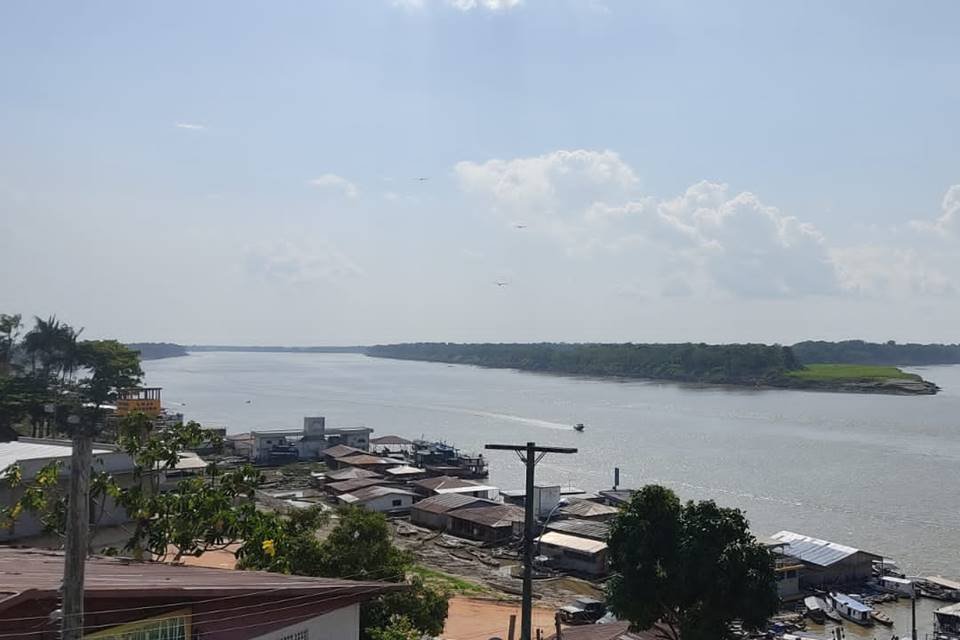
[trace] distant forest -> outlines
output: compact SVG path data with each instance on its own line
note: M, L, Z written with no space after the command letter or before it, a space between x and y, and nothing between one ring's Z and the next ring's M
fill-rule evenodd
M533 371L586 375L631 377L705 383L764 384L780 380L786 372L803 368L789 346L750 344L711 345L699 343L659 344L568 344L564 343L504 344L413 343L375 346L366 349L367 356L462 364Z
M144 343L128 343L125 346L132 350L139 352L141 360L149 360L185 356L189 354L184 346L178 344L162 342L154 343L150 342Z
M885 343L871 343L858 340L849 340L840 342L806 341L795 344L792 348L797 359L803 363L830 363L876 365L915 365L955 364L960 363L960 344L899 344L892 341Z

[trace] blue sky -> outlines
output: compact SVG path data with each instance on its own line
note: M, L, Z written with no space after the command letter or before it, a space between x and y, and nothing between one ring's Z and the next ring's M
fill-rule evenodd
M831 2L620 2L597 0L346 0L339 2L9 3L0 8L0 296L5 312L58 315L95 335L190 342L325 344L411 340L796 340L810 337L956 341L960 236L960 50L956 45L957 3Z

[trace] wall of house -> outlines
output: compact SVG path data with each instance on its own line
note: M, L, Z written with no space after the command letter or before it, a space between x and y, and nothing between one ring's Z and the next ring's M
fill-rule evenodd
M789 600L799 598L802 594L800 587L800 569L788 569L776 572L778 596L783 600Z
M249 640L357 640L359 636L359 604L354 604L338 610L322 615L260 635L252 637Z
M874 557L864 553L856 553L827 567L822 567L805 563L801 582L802 586L818 586L851 584L866 581L872 577L872 562Z
M413 496L401 494L388 495L377 497L367 501L362 505L368 509L384 513L394 511L402 511L409 510L413 503ZM395 501L399 501L399 505L395 504Z
M430 512L413 508L410 513L412 523L421 526L432 529L445 529L447 522L447 514Z
M547 544L540 544L540 554L549 558L550 566L560 569L591 575L603 575L607 571L605 550L594 554L589 554Z

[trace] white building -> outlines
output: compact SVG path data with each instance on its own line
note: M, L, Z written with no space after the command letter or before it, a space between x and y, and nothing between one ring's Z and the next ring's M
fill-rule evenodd
M71 465L72 442L65 440L22 438L0 444L0 476L14 465L18 465L21 471L22 485L11 488L8 483L0 483L0 505L10 507L23 496L24 489L42 468L54 461L60 462L58 482L65 488L68 481ZM130 457L113 445L103 444L93 444L93 469L116 475L121 483L132 477L134 462ZM0 529L0 541L7 541L43 534L43 525L29 513L23 511L11 529ZM108 496L99 523L106 525L119 524L128 520L125 510L117 506Z
M336 497L342 504L358 506L382 513L404 513L409 511L418 495L410 491L397 487L377 485L362 488L351 493L343 494Z

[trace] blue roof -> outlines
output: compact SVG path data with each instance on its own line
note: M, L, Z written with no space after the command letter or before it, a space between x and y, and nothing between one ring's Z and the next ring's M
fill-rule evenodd
M872 612L872 608L848 595L840 593L837 593L832 596L836 602L844 605L852 610L867 613Z

